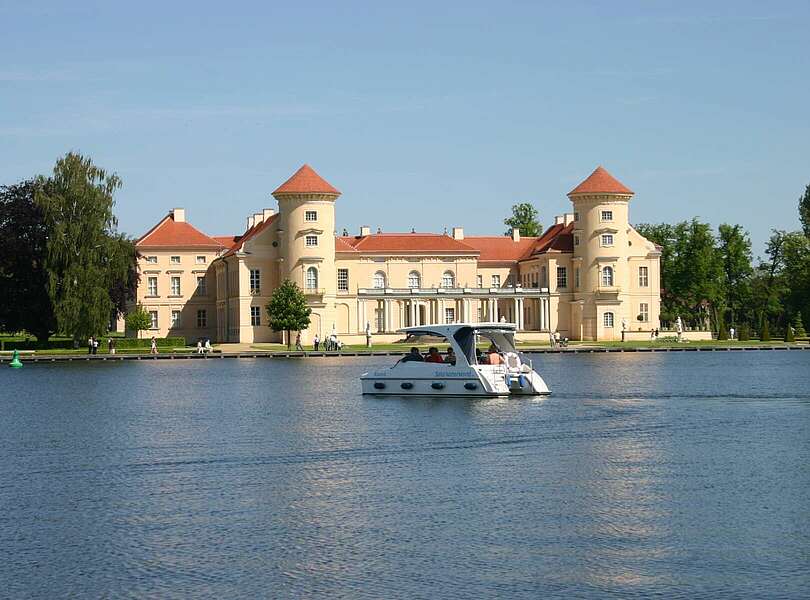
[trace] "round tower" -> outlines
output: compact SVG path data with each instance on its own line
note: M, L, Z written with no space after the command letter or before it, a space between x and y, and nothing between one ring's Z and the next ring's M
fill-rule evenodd
M589 177L568 193L575 214L574 237L574 270L579 269L578 281L580 286L575 292L582 313L575 316L582 339L621 339L621 319L629 319L629 308L623 300L630 289L630 275L627 262L629 242L629 202L634 193L599 165Z
M335 201L341 193L316 173L309 165L305 164L272 194L279 204L279 233L280 279L286 278L296 283L304 292L313 311L309 339L316 332L322 335L330 331L334 320L334 302L336 294L335 251Z

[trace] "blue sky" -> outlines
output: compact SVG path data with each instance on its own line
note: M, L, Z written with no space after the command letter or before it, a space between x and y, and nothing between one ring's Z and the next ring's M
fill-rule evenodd
M185 206L190 221L211 235L242 232L246 215L275 204L269 193L306 161L341 191L337 224L355 233L362 223L388 231L435 230L460 225L469 233L500 233L512 203L528 201L539 209L544 224L571 206L564 194L601 163L637 193L630 210L633 222L676 221L697 216L712 223L742 223L751 233L756 253L761 253L770 228L798 229L796 201L810 180L810 2L712 2L489 2L328 2L0 2L0 184L51 171L56 157L78 149L125 180L116 207L120 229L137 237L175 206Z

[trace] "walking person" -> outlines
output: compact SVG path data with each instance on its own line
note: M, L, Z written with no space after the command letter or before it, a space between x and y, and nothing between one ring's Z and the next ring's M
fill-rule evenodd
M301 335L300 331L298 331L296 336L295 345L296 350L299 351L303 352L305 350L304 349L301 343Z
M158 353L155 335L151 337L150 346L150 354L158 354Z
M93 352L93 336L89 337L87 342L88 350L88 354L92 354Z
M313 339L313 343L314 351L319 351L320 341L319 335L316 333Z
M97 354L99 346L99 340L93 336L92 341L93 339L93 343L92 354Z

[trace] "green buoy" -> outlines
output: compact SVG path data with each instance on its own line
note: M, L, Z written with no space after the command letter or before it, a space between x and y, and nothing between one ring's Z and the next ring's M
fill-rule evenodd
M8 365L12 368L21 368L23 365L19 357L19 352L16 350L14 350L12 355L12 359Z

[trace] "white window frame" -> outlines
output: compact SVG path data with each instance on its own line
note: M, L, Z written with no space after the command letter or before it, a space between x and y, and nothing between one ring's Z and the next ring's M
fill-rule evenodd
M337 268L337 290L346 292L349 291L349 270L346 268Z
M207 286L206 279L205 275L199 275L196 277L197 285L197 293L200 295L207 295Z
M307 290L314 290L318 289L318 283L319 275L318 270L315 266L311 266L306 269L305 274L305 286Z
M155 297L158 296L158 276L147 276L147 295Z
M145 262L149 264L157 264L158 262L158 257L153 255L151 256L146 256L145 258Z
M483 288L483 275L478 275L476 276L477 286L479 288Z
M602 287L613 287L615 280L615 272L612 266L608 265L603 266L600 279Z
M159 329L159 316L158 311L154 310L155 311L148 311L150 318L150 329Z
M649 287L649 271L648 266L639 266L638 271L638 283L639 287Z
M170 257L170 263L173 264L180 264L181 262L181 258L179 255L175 255Z
M615 316L613 312L604 312L603 315L603 328L615 328Z
M417 289L421 287L421 274L417 271L410 271L408 275L408 287L411 289Z
M179 276L171 276L170 282L171 286L171 296L182 296L181 277Z
M195 259L196 264L206 264L207 260L206 256L202 255L197 255Z
M179 328L181 322L182 314L180 310L172 310L170 320L171 328Z
M641 322L645 323L649 321L649 303L641 302L643 303L639 303L639 315L642 317Z
M567 289L568 285L568 280L567 267L563 266L557 266L556 271L556 287L559 289Z
M501 284L501 279L500 275L492 275L491 278L491 288L500 288Z
M317 211L313 210L306 210L305 213L305 222L315 222L318 220L317 215Z
M207 313L206 309L197 309L197 329L207 328Z
M600 222L613 222L614 218L613 214L613 210L609 209L600 210Z
M251 295L259 295L261 291L261 269L249 269L249 289Z
M455 323L455 307L445 307L445 324L450 324Z
M318 236L313 234L309 235L305 235L305 247L311 248L312 247L317 247L318 245Z
M614 244L614 238L613 234L605 233L606 234L601 234L600 239L600 243L601 247L612 247Z
M442 288L451 288L449 289L455 288L455 274L451 271L445 271L442 276Z
M378 271L373 274L372 279L372 289L385 289L387 283L387 279L385 273L381 271Z
M251 326L255 327L257 326L261 326L261 307L255 306L250 306L250 318Z

